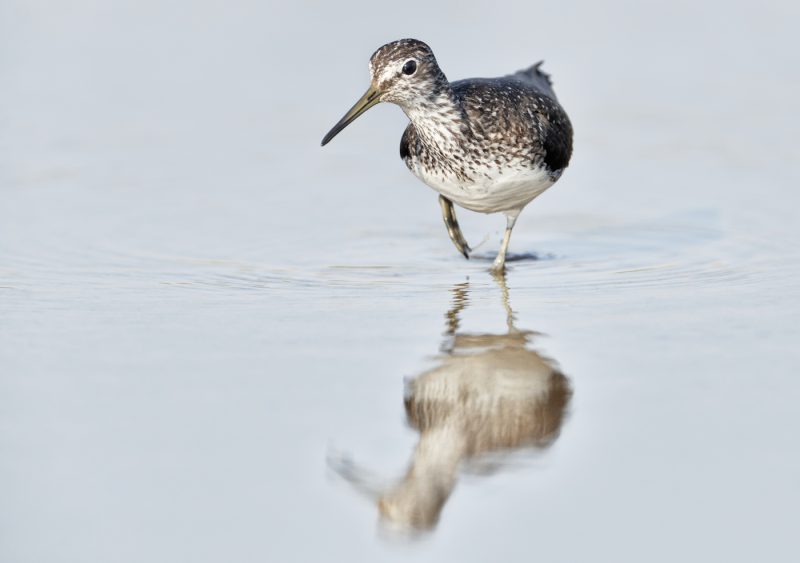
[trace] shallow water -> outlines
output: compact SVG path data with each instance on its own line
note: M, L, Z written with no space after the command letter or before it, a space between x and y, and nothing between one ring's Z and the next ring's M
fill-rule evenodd
M0 561L217 561L412 560L673 561L677 559L795 561L800 462L795 436L798 425L798 194L798 42L791 23L800 15L794 3L675 5L657 8L583 2L516 9L513 21L475 6L364 10L355 4L286 8L256 4L70 3L5 2L0 7L0 500ZM523 212L511 241L512 261L504 284L486 273L504 228L502 217L458 214L466 237L480 247L474 260L460 258L445 235L435 195L407 173L396 152L405 119L396 107L377 107L320 150L319 139L366 87L368 55L381 43L408 34L428 40L450 78L508 72L543 58L577 130L573 164L558 184ZM450 429L429 457L420 456L422 435L408 419L409 389L448 389L466 354L465 374L481 384L461 391L478 409L423 410ZM379 516L378 501L401 485L411 461L419 461L423 494L436 482L439 505L417 535ZM555 422L540 434L520 432L504 454L473 434L475 421L507 433L521 425L486 406L509 400L500 373L531 393L533 411ZM558 373L572 392L553 409L542 399Z

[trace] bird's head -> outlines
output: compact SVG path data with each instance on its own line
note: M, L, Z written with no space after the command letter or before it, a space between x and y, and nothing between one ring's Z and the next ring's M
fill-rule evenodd
M348 125L368 109L380 102L389 102L397 104L404 109L436 97L448 85L447 80L438 65L430 47L423 42L415 39L402 39L382 46L371 56L369 65L371 77L370 87L362 97L329 132L322 141L323 146Z

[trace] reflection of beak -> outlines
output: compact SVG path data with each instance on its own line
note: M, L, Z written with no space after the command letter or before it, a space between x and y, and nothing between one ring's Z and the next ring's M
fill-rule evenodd
M367 91L344 116L325 136L322 141L322 147L330 141L342 130L359 116L371 107L380 102L380 91L371 86Z

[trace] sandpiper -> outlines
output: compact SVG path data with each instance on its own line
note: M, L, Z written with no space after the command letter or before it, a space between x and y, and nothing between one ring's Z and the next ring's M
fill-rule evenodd
M497 78L476 78L449 82L439 66L429 45L415 39L403 39L381 46L370 58L371 85L367 91L322 140L323 146L366 110L380 102L390 102L400 106L410 120L400 142L400 155L409 169L426 184L438 192L444 220L450 237L458 250L468 259L471 250L462 234L456 218L453 202L469 210L485 213L503 212L508 220L500 250L491 268L494 272L503 272L511 232L519 214L525 206L557 181L569 163L572 151L572 126L566 113L557 100L548 75L540 70L541 62L510 75Z

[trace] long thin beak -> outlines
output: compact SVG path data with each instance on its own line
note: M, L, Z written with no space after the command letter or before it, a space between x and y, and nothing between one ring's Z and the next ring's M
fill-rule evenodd
M380 92L371 86L367 91L344 116L325 136L320 144L324 146L348 125L363 113L373 106L380 102Z

